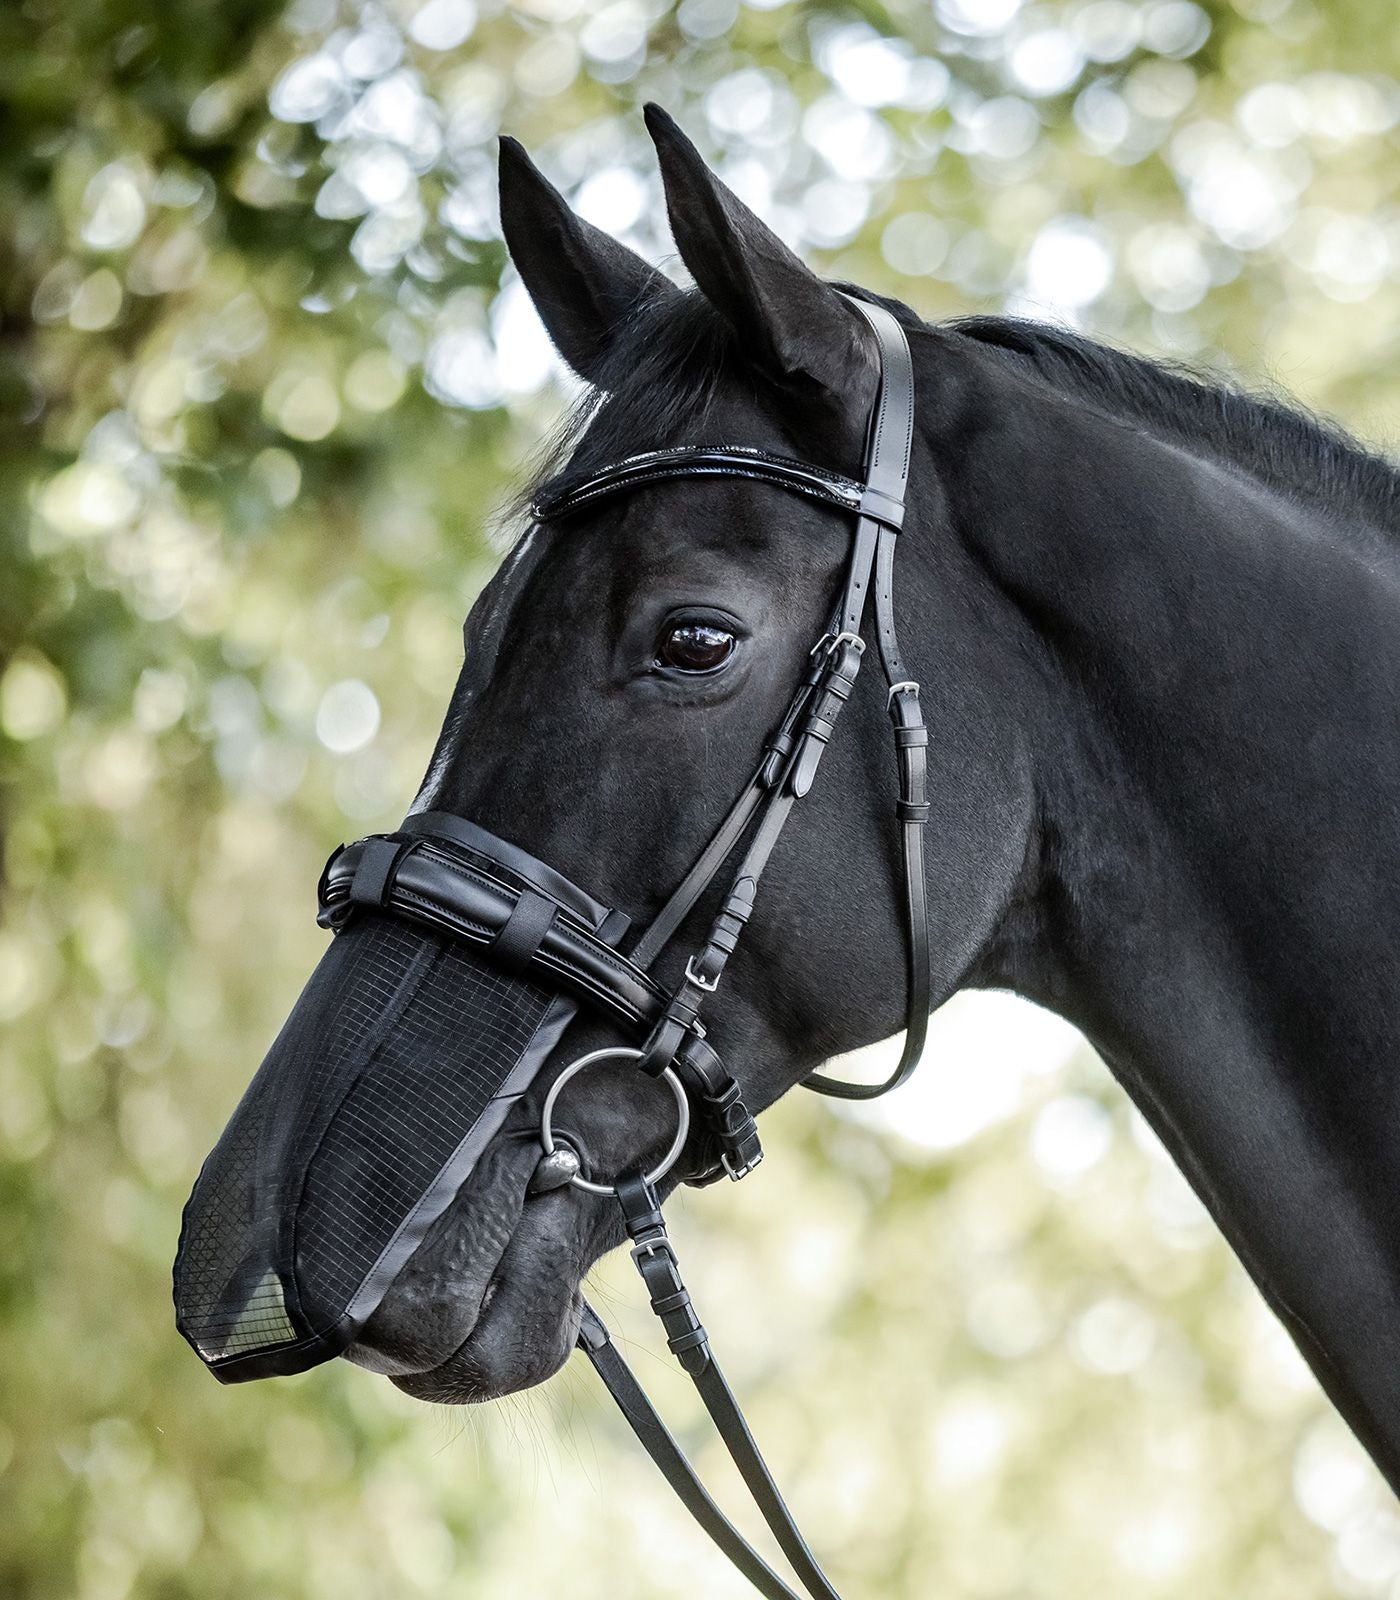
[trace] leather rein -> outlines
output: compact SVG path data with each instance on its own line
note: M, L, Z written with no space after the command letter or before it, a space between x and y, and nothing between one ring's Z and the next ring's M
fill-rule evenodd
M851 514L855 521L840 597L802 677L756 768L699 856L650 924L623 950L628 921L470 822L440 811L411 815L396 834L372 836L335 853L320 885L320 922L338 929L358 905L386 910L482 946L508 971L580 998L644 1041L639 1048L598 1050L566 1066L546 1100L540 1133L544 1151L532 1194L569 1183L619 1201L636 1264L671 1350L695 1386L761 1514L811 1600L839 1600L793 1520L720 1370L683 1281L655 1188L678 1157L693 1119L714 1158L685 1182L744 1177L763 1158L756 1127L735 1081L706 1040L702 1016L750 919L762 876L795 804L807 794L863 662L865 618L872 613L897 758L908 995L906 1033L900 1060L884 1082L861 1085L814 1073L802 1081L818 1093L849 1100L871 1100L906 1081L924 1052L931 997L930 936L922 831L928 819L926 730L918 692L899 651L893 605L895 551L904 513L914 425L914 369L904 329L886 309L846 296L875 334L881 377L867 431L863 483L811 464L747 446L685 446L633 455L539 498L532 509L538 521L562 518L651 482L722 475L765 482ZM554 1137L551 1118L556 1093L576 1071L606 1057L631 1059L646 1074L667 1081L677 1099L681 1128L666 1158L651 1173L630 1172L609 1185L583 1180L577 1155ZM578 1341L638 1439L704 1531L767 1600L800 1600L718 1509L590 1306L585 1303ZM649 974L652 965L744 840L746 845L703 943L690 955L680 982L669 993Z

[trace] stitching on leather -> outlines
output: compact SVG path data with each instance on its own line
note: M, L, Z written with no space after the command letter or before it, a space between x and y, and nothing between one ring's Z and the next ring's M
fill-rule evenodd
M859 512L859 501L867 485L810 463L753 447L729 446L684 446L668 451L641 453L609 467L573 489L535 502L535 516L544 519L562 514L602 497L643 483L701 475L728 475L772 483L844 510Z
M617 479L582 487L565 500L550 508L551 516L639 484L703 475L740 477L784 487L844 510L857 510L858 504L838 493L832 483L819 481L810 483L773 473L766 473L753 466L718 463L668 470L663 467L644 471L635 471Z
M446 869L489 889L518 897L519 893L511 885L472 865L445 854L440 848L434 851L431 847L438 842L430 835L422 835L421 844L430 848L420 851ZM538 893L555 905L559 914L582 930L591 934L595 932L579 914L536 886L530 885L532 892Z
M644 1014L630 998L610 990L577 961L560 951L541 951L541 965L552 966L572 976L582 987L610 1002L635 1020L642 1021ZM399 901L407 901L437 915L431 919L432 925L469 936L477 933L483 936L481 942L487 943L494 930L465 917L450 908L408 889L399 889L394 890Z
M593 994L608 1002L615 1009L636 1022L644 1021L644 1013L629 999L610 990L576 963L571 961L557 952L550 952L541 956L541 964L573 976L576 982Z
M701 445L697 444L656 451L637 453L601 470L594 478L600 479L624 472L629 468L644 463L659 463L708 456L766 462L778 467L795 469L823 480L848 486L853 489L861 487L856 480L811 462L755 446L731 445Z
M652 992L640 972L609 946L565 926L560 928L560 938L584 946L599 964L612 970L621 978L648 993ZM437 913L439 917L448 919L450 925L479 933L488 941L499 930L465 916L445 901L435 899L395 883L392 894L400 899ZM586 976L586 970L560 953L557 958L577 975Z
M498 930L491 926L469 918L447 905L396 884L391 893L390 905L406 902L437 914L433 919L434 925L460 931L466 935L479 934L483 943L488 943Z
M524 868L512 866L508 860L499 860L481 845L473 845L448 833L398 831L409 840L409 853L445 854L448 864L455 866L463 853L473 859L484 859L556 903L562 913L590 930L595 930L611 911L546 863L535 860L532 864L547 876L539 882ZM578 910L547 886L549 878L557 879L564 887L577 893L591 904L598 905L601 914L596 921L591 920L592 913ZM486 873L488 879L511 890L511 884ZM505 840L494 840L496 844L512 850ZM473 825L461 818L450 819L469 827ZM520 851L520 855L529 863L528 852Z

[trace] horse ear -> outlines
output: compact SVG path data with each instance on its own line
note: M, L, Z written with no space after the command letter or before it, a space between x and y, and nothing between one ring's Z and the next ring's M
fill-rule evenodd
M733 327L745 349L769 379L786 388L815 389L848 411L853 397L873 397L878 360L865 323L832 286L813 273L709 168L673 119L656 104L647 104L644 117L658 153L671 228L679 253L702 293Z
M570 367L586 381L595 381L618 334L641 304L660 296L680 297L681 291L657 269L605 233L574 214L563 197L537 169L518 140L500 138L499 174L501 223L508 250L554 344Z

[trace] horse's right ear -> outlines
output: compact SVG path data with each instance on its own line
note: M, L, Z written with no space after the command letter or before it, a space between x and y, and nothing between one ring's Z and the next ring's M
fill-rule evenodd
M509 252L554 344L570 367L588 382L596 381L619 331L641 304L660 296L680 296L680 291L657 268L575 214L562 196L537 169L519 142L509 137L500 138L500 205L502 228Z
M656 104L647 104L644 118L657 150L672 231L681 257L705 297L736 332L739 348L753 366L789 393L806 396L840 424L865 413L878 388L878 354L866 323L834 287L817 276L710 169L674 120Z

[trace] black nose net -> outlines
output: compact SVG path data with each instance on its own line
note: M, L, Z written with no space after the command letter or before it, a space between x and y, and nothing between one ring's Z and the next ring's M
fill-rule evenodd
M576 1009L575 1000L508 970L490 949L361 905L342 924L204 1166L187 1205L175 1269L175 1299L179 1329L220 1379L231 1381L302 1371L346 1349L553 1049ZM567 909L497 863L460 851L459 864L508 897L513 894L552 921L558 911L596 931L611 914L553 873L548 886L569 892Z

